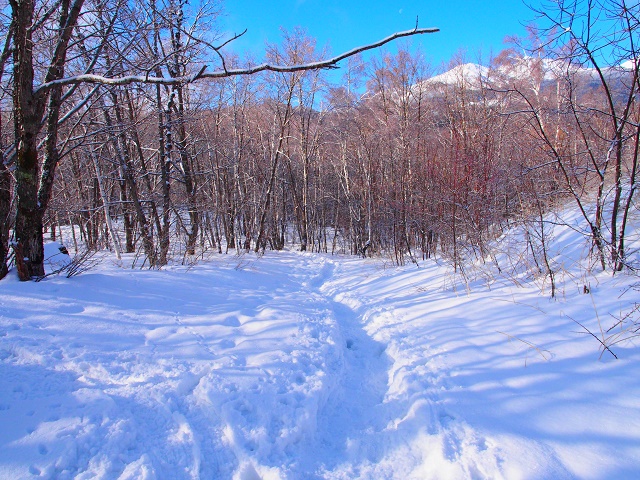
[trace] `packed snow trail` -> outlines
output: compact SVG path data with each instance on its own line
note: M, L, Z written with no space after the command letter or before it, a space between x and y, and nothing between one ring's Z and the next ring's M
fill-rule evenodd
M412 403L389 395L391 361L386 352L387 344L374 340L366 330L365 319L343 299L334 285L341 265L323 256L281 252L269 260L246 256L182 272L126 272L114 269L66 280L57 277L38 284L5 283L17 293L2 298L16 306L6 313L13 318L3 350L2 376L12 390L1 395L15 425L5 431L4 453L0 453L0 474L17 478L35 475L53 478L394 478L400 466L410 474L422 457L430 431L423 432L405 418L434 416L430 398L421 398Z
M192 268L175 267L160 271L131 271L106 262L92 271L70 279L51 277L40 283L20 283L12 276L0 282L0 478L205 479L253 480L296 479L636 478L640 468L640 387L635 373L640 356L637 347L623 350L617 363L597 362L597 349L585 336L576 336L573 317L594 328L593 305L597 305L601 316L622 311L629 298L620 299L622 285L597 288L591 297L570 293L565 302L549 303L536 289L499 285L460 295L459 285L444 266L385 268L383 262L296 252L268 252L263 256L219 256Z
M394 317L393 306L381 306L377 297L351 291L376 277L380 272L361 269L362 260L356 259L354 263L342 261L335 267L331 278L326 278L319 290L333 302L334 315L345 346L343 375L319 416L318 444L311 449L319 467L309 470L316 472L317 478L497 478L502 476L498 453L485 445L479 453L465 444L475 432L457 433L451 417L438 406L440 400L434 389L439 379L438 365L432 366L429 346L421 343L417 357L407 364L404 355L409 348L402 327L398 338L381 337L370 327L382 318L386 324L397 328L403 321ZM411 392L406 391L407 378L414 381L417 373L423 384ZM404 344L398 349L397 341Z
M350 308L336 302L332 306L332 312L338 326L342 363L333 387L327 400L318 413L316 438L310 447L300 453L307 457L301 461L308 475L317 474L323 479L328 472L339 466L364 459L372 462L376 461L380 445L372 445L367 442L370 433L383 427L383 401L387 386L387 378L388 360L384 354L385 346L371 339L359 324L359 318Z

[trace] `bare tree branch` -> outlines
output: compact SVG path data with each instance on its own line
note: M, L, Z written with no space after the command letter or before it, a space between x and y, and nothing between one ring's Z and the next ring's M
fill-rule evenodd
M282 73L332 68L337 68L336 64L340 61L363 52L377 48L399 38L422 34L439 32L439 28L416 28L411 30L397 32L379 41L356 48L329 59L300 65L273 65L266 63L253 67L217 71L209 73L204 73L204 68L197 73L174 78L156 77L145 75L136 75L113 78L90 74L83 74L44 83L37 88L36 93L44 92L58 85L69 85L81 83L97 83L107 85L126 85L134 83L141 83L167 85L184 84L191 83L199 79L221 78L242 75L252 75L263 71L284 72Z

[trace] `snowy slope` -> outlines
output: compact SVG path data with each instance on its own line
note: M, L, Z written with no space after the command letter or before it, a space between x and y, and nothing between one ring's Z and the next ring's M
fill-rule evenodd
M434 86L464 86L470 88L480 89L483 85L487 86L504 88L515 81L520 82L538 84L542 82L554 82L559 78L563 78L568 70L581 79L581 88L597 88L599 84L598 73L594 68L582 67L559 60L544 58L538 58L525 56L516 58L510 63L503 64L491 69L483 65L472 63L460 64L440 74L418 83L414 88ZM627 74L633 65L633 61L628 61L617 67L605 67L601 70L613 85Z
M472 63L466 63L458 65L443 73L430 78L424 81L427 84L437 84L454 85L462 83L480 87L481 81L486 81L489 72L489 68L484 66Z
M572 229L555 231L554 262L565 267L558 300L551 300L539 281L528 281L525 276L459 276L442 260L395 268L381 261L294 252L267 252L263 257L222 255L189 269L178 266L161 271L125 270L106 259L92 271L69 279L52 276L39 283L21 283L11 274L0 285L0 478L209 479L316 479L638 478L640 470L640 383L637 374L640 350L632 341L613 347L619 361L606 353L601 358L596 341L581 331L574 319L595 332L640 301L634 277L578 273L576 256L584 246Z

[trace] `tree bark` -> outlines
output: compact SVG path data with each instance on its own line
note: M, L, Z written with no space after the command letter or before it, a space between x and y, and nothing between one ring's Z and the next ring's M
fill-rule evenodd
M14 32L14 89L13 93L16 152L16 177L18 198L15 231L16 240L22 245L25 263L30 277L44 276L43 219L50 196L55 172L59 157L57 143L59 112L61 101L61 85L53 85L46 91L34 89L34 59L32 31L35 7L35 0L10 0ZM63 78L68 44L82 7L84 0L75 0L71 6L71 0L62 0L59 9L59 30L52 59L45 77L45 83ZM39 179L38 135L42 128L47 96L49 101L44 165Z
M34 92L33 45L31 28L35 4L35 0L11 0L14 26L14 89L13 93L16 152L17 212L15 228L16 241L22 245L28 276L44 276L44 266L42 216L38 203L38 160L37 137L40 130L44 107L43 99Z

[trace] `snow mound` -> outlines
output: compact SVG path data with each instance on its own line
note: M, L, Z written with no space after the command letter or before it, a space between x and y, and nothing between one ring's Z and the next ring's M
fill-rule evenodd
M45 272L48 274L54 272L63 268L71 262L71 258L67 249L65 246L58 242L48 242L44 244L45 268Z

